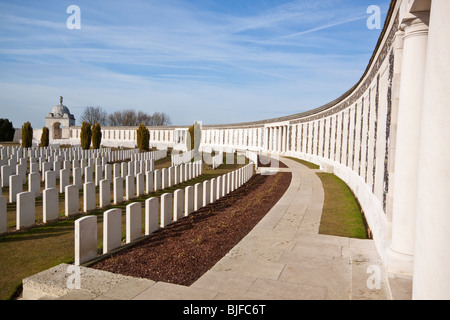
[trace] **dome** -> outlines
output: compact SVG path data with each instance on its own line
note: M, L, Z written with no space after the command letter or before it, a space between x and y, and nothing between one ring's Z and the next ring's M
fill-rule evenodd
M62 104L63 100L63 97L60 97L60 104L56 106L52 109L51 114L53 114L53 117L61 118L65 116L66 114L68 118L73 118L73 116L70 112L68 108Z

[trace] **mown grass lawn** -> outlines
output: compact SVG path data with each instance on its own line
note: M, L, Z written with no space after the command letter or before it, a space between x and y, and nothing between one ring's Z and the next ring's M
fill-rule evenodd
M311 169L318 169L321 167L313 163L307 161L292 157L284 157L286 158L295 161L304 165Z
M368 239L364 218L360 208L353 194L347 185L335 175L327 173L317 173L322 182L325 194L325 198L322 216L319 231L320 234L330 235L363 239Z

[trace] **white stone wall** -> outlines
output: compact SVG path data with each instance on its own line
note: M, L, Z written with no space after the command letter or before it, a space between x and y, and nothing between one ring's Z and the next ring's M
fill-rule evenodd
M160 149L175 148L179 150L186 150L186 135L189 127L148 127L150 134L150 147L154 147ZM137 145L137 131L138 127L102 127L102 139L101 144L105 147L118 147L135 148ZM50 144L63 144L80 145L80 139L81 127L77 126L71 126L65 133L65 139L50 139ZM40 141L41 129L35 129L33 135L35 140L34 142L38 144Z

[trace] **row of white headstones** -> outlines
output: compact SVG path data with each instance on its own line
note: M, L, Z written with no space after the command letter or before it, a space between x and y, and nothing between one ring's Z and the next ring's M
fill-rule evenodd
M158 171L154 170L156 160L166 157L168 151L164 150L139 153L135 150L125 150L117 152L113 157L107 157L98 152L86 154L90 159L83 156L78 160L76 148L68 156L67 151L64 156L56 155L57 150L42 157L20 158L21 153L10 153L9 164L1 166L2 182L7 179L8 183L2 183L2 188L8 188L9 203L16 203L16 229L18 230L35 225L35 198L42 196L43 218L44 223L57 219L59 215L59 193L65 193L65 215L68 216L79 212L79 190L83 187L83 213L95 209L96 203L96 196L95 187L98 186L101 193L100 201L102 207L110 204L110 186L113 182L115 186L115 193L114 202L119 203L123 201L123 180L128 181L125 191L127 200L133 198L134 189L139 192L138 196L142 194L141 177L145 171L149 180L151 171L152 184L158 189L174 180L163 179L168 173L173 172L173 168ZM7 198L0 195L0 234L7 232ZM23 187L26 181L26 173L29 166L28 183L28 191L23 193ZM128 159L132 161L112 164L107 164L108 158L117 161ZM45 186L41 193L41 179L45 182ZM70 184L70 171L73 175L72 184ZM18 162L14 169L11 162ZM59 188L55 185L59 177ZM74 160L64 160L73 156ZM133 182L136 178L136 188ZM147 187L151 182L147 181Z
M151 235L155 231L183 218L229 194L243 185L254 175L254 163L250 163L236 170L215 178L198 183L193 186L188 186L183 189L178 189L173 193L163 193L160 198L152 197L145 200L145 219L144 234L142 234L142 204L138 202L128 204L125 211L126 217L126 244L136 241L143 237ZM81 265L98 257L97 250L97 216L91 215L75 220L75 265ZM103 254L107 254L114 250L116 250L122 246L122 209L114 208L103 212Z

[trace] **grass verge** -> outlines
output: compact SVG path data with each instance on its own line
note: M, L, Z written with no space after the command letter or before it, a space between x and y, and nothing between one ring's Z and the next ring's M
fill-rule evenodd
M363 239L368 239L366 223L360 207L352 192L344 182L335 175L327 173L317 173L322 182L325 195L324 205L320 224L319 233L322 234Z
M283 157L294 161L295 161L304 165L311 169L320 169L320 166L317 165L313 163L307 161L292 157Z

